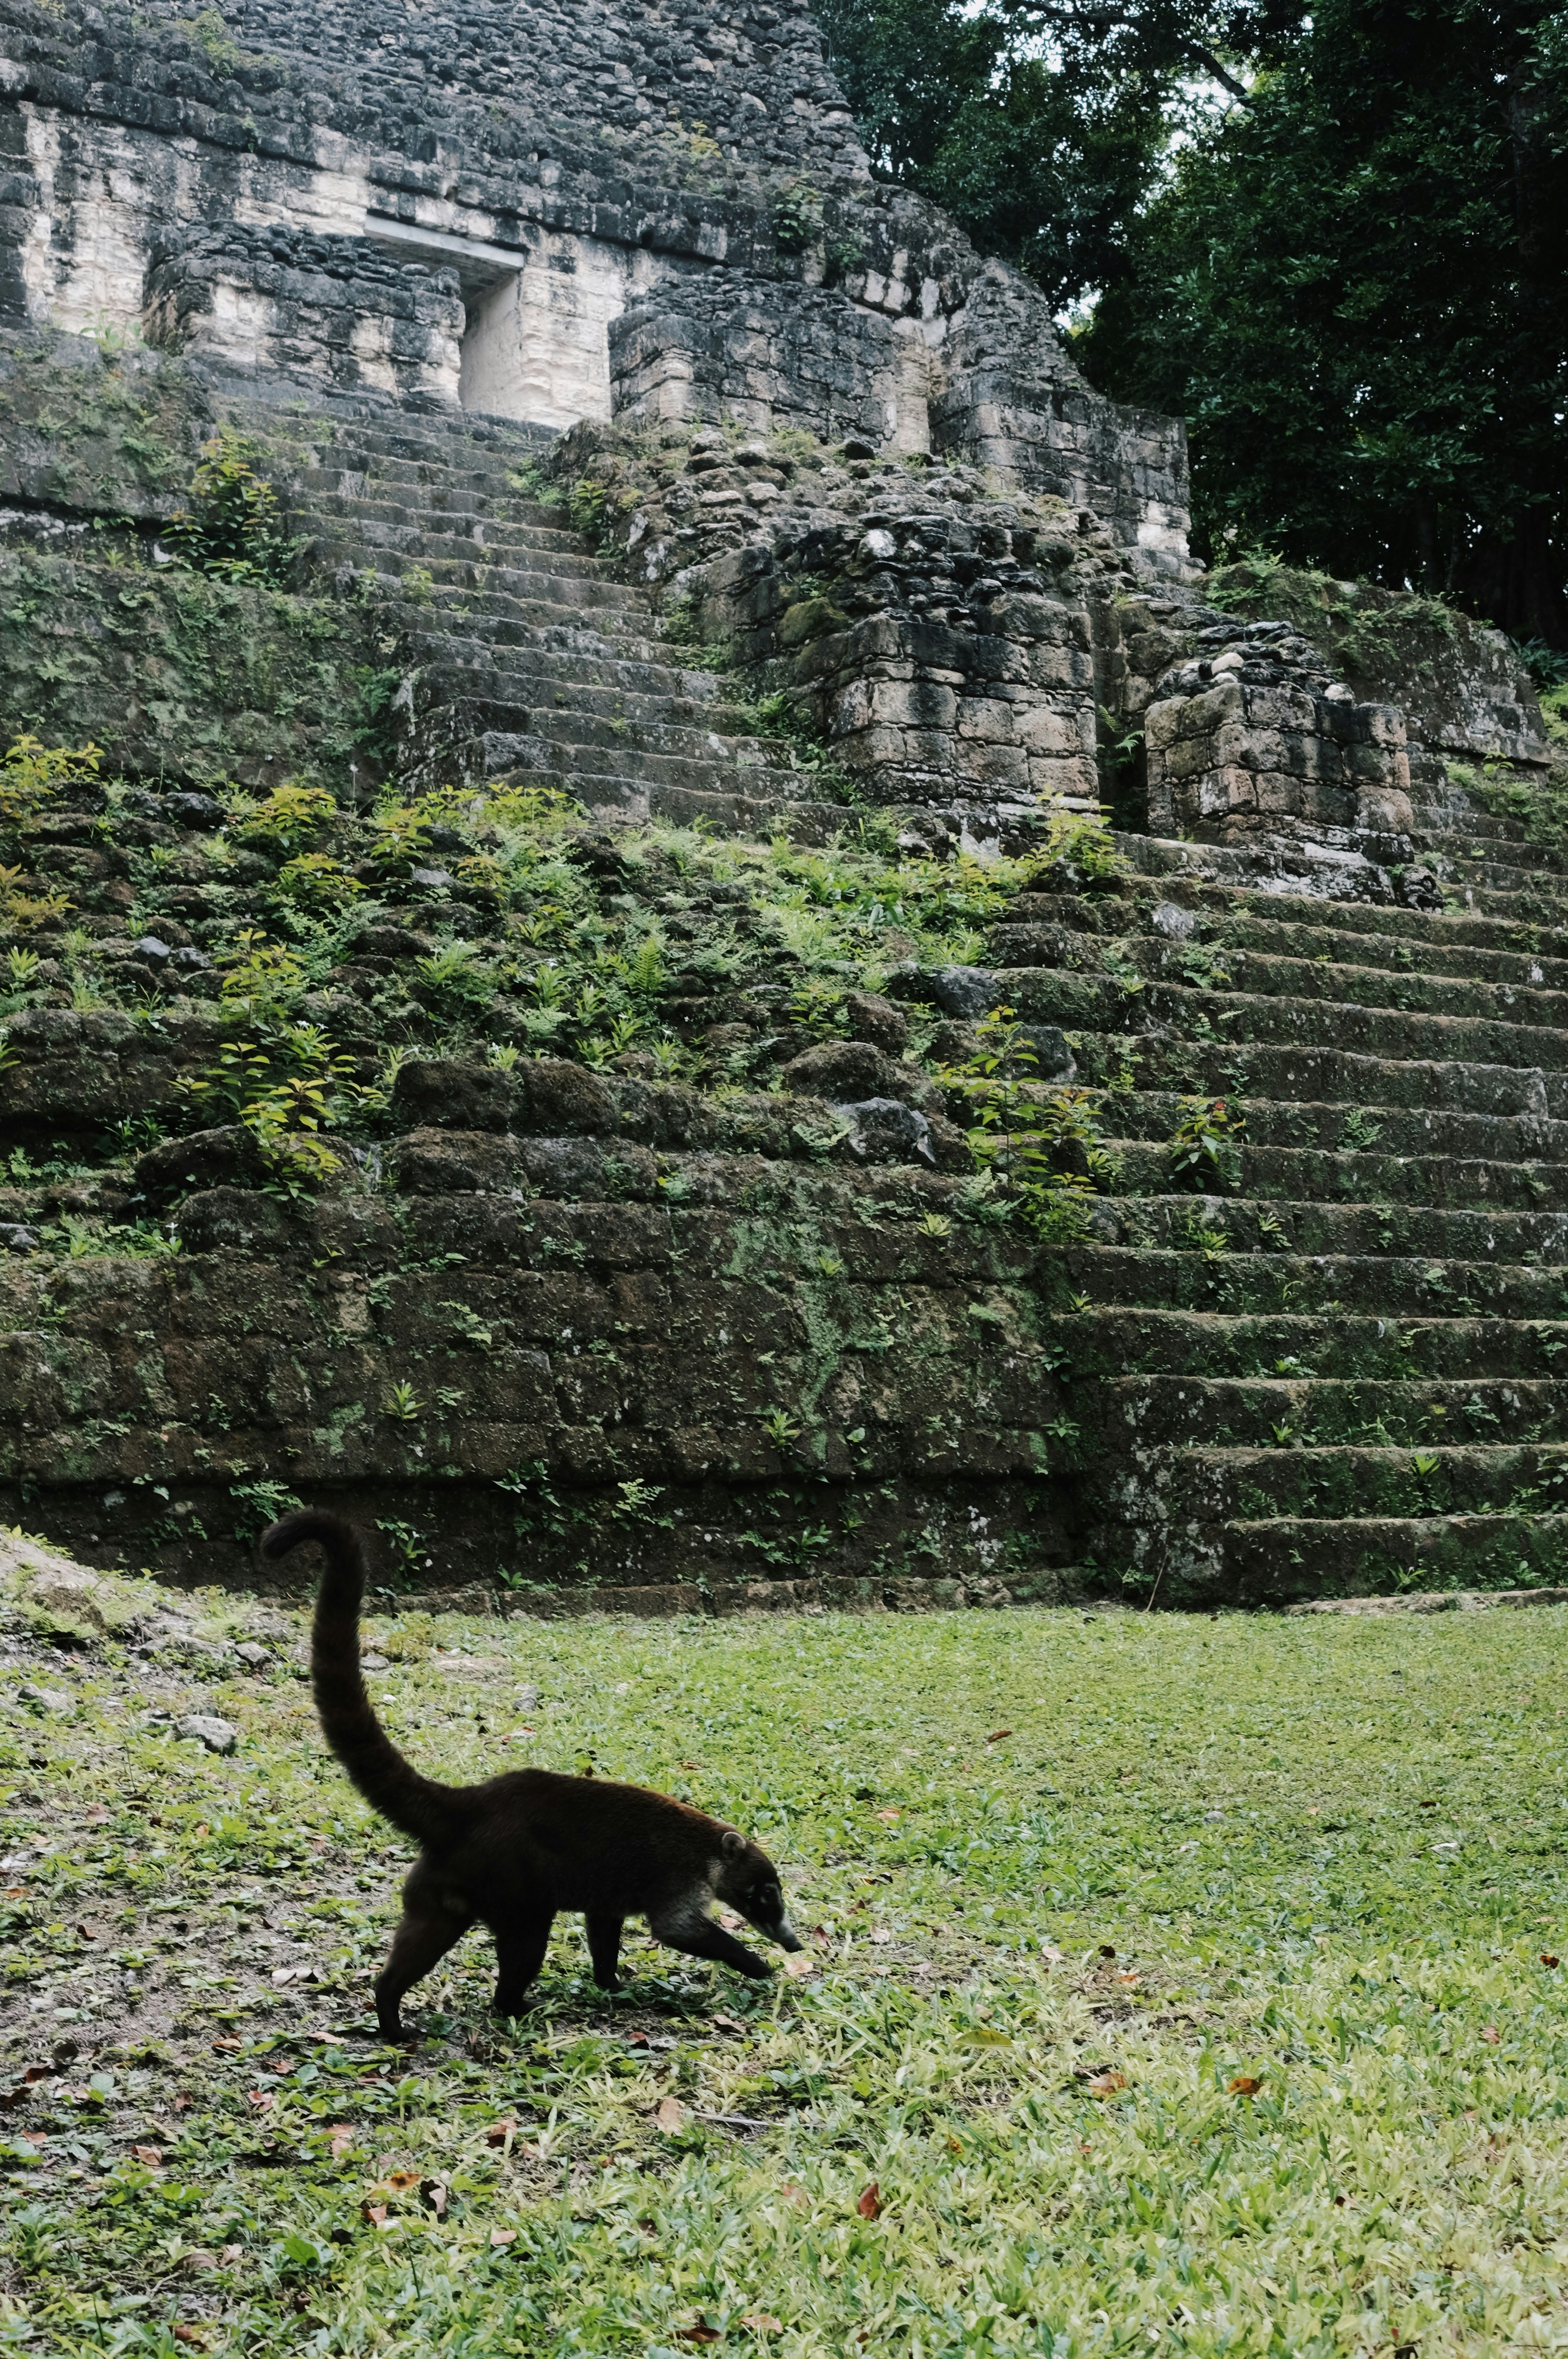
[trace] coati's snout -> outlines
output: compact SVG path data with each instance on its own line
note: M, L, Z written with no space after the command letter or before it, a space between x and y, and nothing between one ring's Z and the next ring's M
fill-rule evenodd
M778 1871L760 1847L732 1832L724 1836L724 1867L720 1890L723 1898L753 1926L786 1951L799 1951L803 1946L789 1920Z

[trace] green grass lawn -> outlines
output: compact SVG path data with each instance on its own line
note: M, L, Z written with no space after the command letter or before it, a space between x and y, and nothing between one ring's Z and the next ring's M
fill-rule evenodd
M1426 1618L1255 1620L1043 1612L668 1624L446 1622L377 1628L398 1659L372 1682L414 1758L457 1777L526 1758L657 1784L753 1830L785 1867L810 1971L759 1988L632 1940L624 1994L595 1993L575 1922L563 1919L528 2020L490 2023L487 1945L476 1934L408 2006L424 2042L408 2054L376 2047L365 2006L407 1849L367 1818L322 1750L293 1663L240 1679L14 1650L1 1683L7 1910L1 2089L51 2065L0 2117L5 2164L0 2340L41 2352L686 2353L707 2346L788 2354L1114 2352L1475 2354L1568 2344L1568 2041L1564 2029L1564 1669L1568 1615L1551 1609ZM241 1724L237 1753L218 1758L143 1715L201 1705Z

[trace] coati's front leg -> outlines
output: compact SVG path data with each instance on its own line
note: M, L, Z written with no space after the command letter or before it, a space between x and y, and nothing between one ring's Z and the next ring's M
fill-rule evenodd
M585 1929L594 1980L599 1986L612 1991L618 1986L618 1959L624 1919L618 1913L585 1912Z
M508 2019L522 2015L528 1990L542 1968L553 1919L552 1910L513 1916L493 1924L497 1962L497 1979L494 2000L494 2012Z
M687 1954L714 1961L754 1978L768 1979L772 1972L768 1964L717 1924L698 1911L675 1910L648 1917L649 1929L658 1941Z
M379 2033L383 2039L394 2043L404 2037L400 2017L401 1999L412 1986L424 1978L473 1925L474 1915L454 1908L415 1869L405 1886L405 1913L397 1930L387 1962L374 1987Z

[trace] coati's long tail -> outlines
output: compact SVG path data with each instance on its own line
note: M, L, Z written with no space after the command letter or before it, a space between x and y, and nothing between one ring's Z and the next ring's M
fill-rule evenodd
M363 1537L350 1522L328 1512L305 1509L280 1518L260 1537L259 1550L274 1561L306 1541L318 1541L327 1557L312 1625L311 1662L314 1697L322 1729L329 1745L365 1799L388 1821L420 1843L451 1841L467 1817L463 1790L432 1781L416 1770L393 1744L375 1712L360 1672L358 1623L368 1568Z

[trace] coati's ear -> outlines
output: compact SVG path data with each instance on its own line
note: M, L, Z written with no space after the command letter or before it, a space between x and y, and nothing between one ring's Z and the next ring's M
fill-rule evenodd
M722 1854L728 1859L735 1859L743 1855L747 1848L746 1838L734 1829L726 1829L722 1838L721 1846Z

